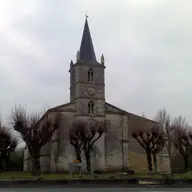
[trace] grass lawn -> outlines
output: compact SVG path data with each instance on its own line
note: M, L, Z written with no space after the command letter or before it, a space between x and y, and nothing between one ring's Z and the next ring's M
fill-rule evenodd
M121 176L113 173L109 174L96 174L92 175L88 174L72 174L72 175L68 173L45 173L40 175L42 176L34 176L29 172L2 172L4 173L0 173L0 180L11 179L11 180L24 179L40 179L38 178L47 179L110 179L127 178L127 176Z
M68 173L57 173L53 174L53 173L48 174L43 174L40 176L32 176L32 174L28 172L7 172L5 173L0 173L0 180L7 180L34 179L57 179L98 179L118 179L137 178L143 179L148 178L153 178L151 179L157 178L161 178L163 177L159 174L153 175L149 175L145 173L136 173L135 175L131 176L122 175L118 175L115 173L96 174L92 175L86 174L74 174L72 175ZM192 179L192 173L188 173L184 174L176 174L171 178L181 179ZM168 177L170 178L172 177Z

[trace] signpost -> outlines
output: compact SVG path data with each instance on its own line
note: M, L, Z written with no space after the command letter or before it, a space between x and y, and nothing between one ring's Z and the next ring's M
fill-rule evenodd
M69 170L71 174L76 173L80 174L82 171L82 163L79 163L75 162L73 163L69 163Z

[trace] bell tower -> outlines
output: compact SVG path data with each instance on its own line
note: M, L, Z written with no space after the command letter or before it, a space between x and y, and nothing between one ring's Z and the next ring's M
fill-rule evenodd
M76 61L74 64L71 60L70 67L70 102L76 102L77 116L81 116L104 117L105 115L105 77L104 72L105 68L104 63L104 55L101 56L101 62L97 61L92 40L87 18L86 16L83 34L81 42L80 49L77 53L76 57Z

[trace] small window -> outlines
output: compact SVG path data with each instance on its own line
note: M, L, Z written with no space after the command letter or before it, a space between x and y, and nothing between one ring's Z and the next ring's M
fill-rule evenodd
M93 69L89 69L88 72L88 81L91 82L93 81Z
M94 105L93 101L90 101L88 104L88 112L89 114L93 114L94 110Z

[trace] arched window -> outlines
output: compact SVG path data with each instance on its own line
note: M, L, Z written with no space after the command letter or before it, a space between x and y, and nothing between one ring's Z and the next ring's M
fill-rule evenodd
M88 72L88 80L89 82L93 81L93 69L89 69Z
M89 101L88 106L88 114L93 114L94 112L94 105L93 101Z

